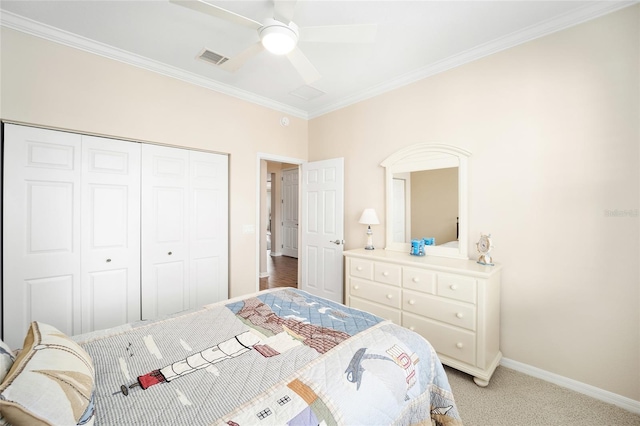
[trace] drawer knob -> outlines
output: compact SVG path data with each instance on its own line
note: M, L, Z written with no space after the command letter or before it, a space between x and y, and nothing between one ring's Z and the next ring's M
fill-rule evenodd
M389 272L387 271L386 271L381 274L385 277L389 276Z
M463 348L463 344L459 342L456 344L456 346L458 349L462 349Z
M409 306L410 305L414 305L415 304L415 300L412 299L408 301Z
M356 270L358 271L362 271L363 269L363 267L361 266L357 266Z
M355 285L353 286L354 290L358 290L360 287L357 285Z
M417 277L413 277L412 280L414 283L419 283L420 281L421 280Z
M463 314L459 312L457 314L456 312L456 317L460 319L463 318Z
M458 289L458 286L454 284L450 286L450 289L454 291Z
M386 297L388 299L392 299L393 296L391 294L387 294Z

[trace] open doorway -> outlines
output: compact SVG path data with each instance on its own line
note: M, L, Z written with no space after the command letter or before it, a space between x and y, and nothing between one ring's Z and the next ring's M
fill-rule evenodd
M293 163L262 158L260 162L259 174L260 178L259 246L259 290L277 287L298 287L298 280L298 200L299 189L298 180L298 163Z

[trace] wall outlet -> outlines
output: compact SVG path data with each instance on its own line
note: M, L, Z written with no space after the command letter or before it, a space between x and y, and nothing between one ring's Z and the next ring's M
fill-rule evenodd
M254 234L255 232L255 225L250 225L247 224L243 225L243 233L246 234Z

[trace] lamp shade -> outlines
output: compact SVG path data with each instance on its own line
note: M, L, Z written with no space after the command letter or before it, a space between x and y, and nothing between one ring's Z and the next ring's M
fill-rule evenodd
M366 208L363 212L359 220L359 223L363 224L372 225L376 225L380 223L376 214L375 210L372 208Z

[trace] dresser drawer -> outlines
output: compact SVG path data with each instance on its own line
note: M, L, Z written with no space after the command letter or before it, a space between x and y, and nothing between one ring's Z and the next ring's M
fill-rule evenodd
M436 273L422 269L418 269L409 267L403 267L402 274L402 279L403 287L425 293L436 294Z
M354 297L350 297L348 302L350 307L353 307L357 309L363 310L385 319L390 320L399 325L401 324L401 312L398 310L389 307L383 306L360 299Z
M380 263L376 262L374 265L374 280L378 282L389 284L397 286L400 286L401 282L402 270L401 266L393 264L384 263Z
M476 304L476 283L475 279L471 278L445 274L438 274L437 291L437 295L461 301L472 303Z
M352 276L372 280L373 278L373 262L354 258L351 258L349 264L349 274Z
M465 328L475 332L476 328L476 309L474 305L449 300L439 297L407 290L403 290L403 310L409 312L440 321L448 323L452 325Z
M408 313L402 313L402 325L417 332L429 341L438 353L463 362L468 364L475 365L476 356L475 341L476 337L475 333L449 325L433 321Z
M350 277L349 282L350 287L349 290L351 296L355 296L359 298L364 299L388 306L399 309L401 305L401 289L399 288L364 280L358 278Z

